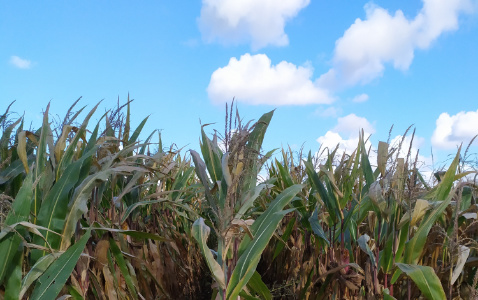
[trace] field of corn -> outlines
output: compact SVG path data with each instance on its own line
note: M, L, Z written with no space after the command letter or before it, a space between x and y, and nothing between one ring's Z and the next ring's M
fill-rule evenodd
M161 135L154 131L143 141L138 140L147 119L132 128L129 98L124 105L115 107L102 115L97 110L98 105L88 112L74 103L64 118L52 117L46 107L41 128L27 128L28 120L13 113L14 105L1 108L0 127L0 299L360 299L472 299L478 297L478 219L477 188L474 169L466 164L468 147L460 148L445 170L437 170L430 179L424 179L417 166L417 157L411 157L411 145L380 142L373 153L365 146L368 137L362 135L353 154L340 154L336 149L321 149L317 154L287 149L262 149L261 145L274 112L265 113L257 122L243 122L236 110L226 106L225 125L213 135L207 134L214 126L198 125L199 153L162 146ZM409 152L404 158L398 155L401 149ZM99 122L92 125L93 114Z

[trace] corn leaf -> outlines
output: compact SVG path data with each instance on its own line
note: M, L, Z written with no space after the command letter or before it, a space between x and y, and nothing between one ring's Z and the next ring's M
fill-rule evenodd
M248 246L240 256L229 281L226 292L226 299L235 299L239 294L251 278L256 270L258 264L262 254L270 239L274 233L279 223L286 214L294 210L295 209L288 209L290 210L281 211L269 214L264 219L258 231L255 233L254 238L248 245Z
M29 215L31 202L33 194L32 191L33 181L32 183L33 172L30 172L25 179L21 188L12 204L12 209L7 217L4 225L12 225L27 220ZM22 238L15 232L11 232L7 234L5 238L0 241L0 284L1 284L14 257L18 251L23 251L23 247L19 250L20 243L22 242Z
M32 284L40 277L57 258L54 254L49 254L40 258L30 270L23 278L21 284L21 288L18 299L23 299L24 295Z
M397 266L411 278L426 298L431 300L438 299L446 299L445 293L439 279L432 268L427 266L423 266L410 264L396 263Z
M257 294L261 296L261 299L269 300L273 299L270 291L262 280L261 276L256 270L253 275L249 281L248 286L249 286L251 290L255 291Z
M110 249L112 253L113 254L122 274L128 287L130 293L134 299L138 299L138 296L135 285L132 278L125 261L122 253L120 249L116 243L114 239L110 239Z
M210 250L207 245L207 240L210 233L210 229L204 222L204 218L200 218L195 221L192 227L192 234L198 243L202 253L206 260L206 262L216 282L217 282L221 289L225 289L226 285L225 284L225 276L223 271L220 266L214 258Z
M55 262L51 264L42 276L38 280L34 290L30 299L35 300L48 300L56 298L71 274L91 235L91 230L87 230L85 234L72 246L61 255Z

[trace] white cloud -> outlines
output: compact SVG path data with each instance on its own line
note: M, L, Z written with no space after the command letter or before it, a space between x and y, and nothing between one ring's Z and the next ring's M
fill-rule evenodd
M227 66L220 68L213 72L207 91L209 97L214 104L223 103L231 100L234 96L237 101L254 105L261 104L265 104L277 106L284 105L329 104L333 101L327 91L319 88L311 81L313 70L308 66L297 66L284 60L276 65L271 65L271 60L264 54L260 54L254 55L246 54L241 56L239 60L235 58L231 58Z
M350 154L357 148L359 139L357 135L357 137L343 138L339 133L331 131L327 131L325 135L318 138L317 141L320 145L321 151L327 148L331 151L334 150L337 145L339 145L338 152L340 155L345 152L345 153Z
M375 133L375 127L365 118L356 116L355 114L350 114L344 117L338 118L336 127L326 132L325 136L320 136L317 140L321 146L321 151L327 147L331 150L336 149L334 148L339 144L338 153L340 155L344 153L350 154L357 148L359 140L359 132L363 128L366 140L369 136L369 135ZM367 141L366 146L367 150L372 144Z
M366 94L365 93L358 95L353 98L352 101L352 102L359 103L366 102L369 98L370 97Z
M10 64L11 64L16 67L22 69L27 69L31 67L31 61L26 59L23 59L17 56L11 56L10 60Z
M310 3L310 0L283 0L279 1L271 0L202 0L201 14L198 21L200 30L205 40L211 42L217 40L224 43L231 43L235 44L245 42L251 42L252 47L255 51L268 45L281 46L287 45L289 41L284 29L286 22L294 17L304 8Z
M472 9L471 0L423 0L423 7L413 20L406 18L402 11L398 10L392 15L385 9L372 4L365 5L366 16L365 20L357 19L345 32L343 36L336 41L333 60L333 67L318 80L319 85L330 88L338 88L353 85L360 83L364 84L382 75L386 64L391 63L395 69L407 70L412 62L415 49L426 49L444 32L458 29L458 18L461 13L469 13Z
M365 133L370 134L375 133L375 129L373 125L365 118L356 116L355 114L350 114L344 117L338 118L338 123L333 129L333 131L338 132L346 133L350 136L358 135L359 129L363 129Z
M463 142L465 146L467 145L474 136L478 134L478 109L477 111L459 112L458 114L450 116L448 113L442 113L436 121L436 127L431 140L434 147L445 149L451 149L457 147Z

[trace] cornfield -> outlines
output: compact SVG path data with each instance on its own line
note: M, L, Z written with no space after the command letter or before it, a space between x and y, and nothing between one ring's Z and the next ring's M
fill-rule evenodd
M478 217L476 172L465 160L469 148L459 149L447 169L436 172L430 180L425 180L417 166L417 157L398 155L402 149L410 149L411 145L380 142L375 155L365 146L368 138L362 133L356 149L350 154L327 148L315 153L285 149L263 151L262 142L275 111L267 112L256 122L244 123L236 110L226 108L226 120L223 134L207 135L207 125L200 126L200 152L163 147L160 133L154 131L143 141L139 140L147 117L133 130L131 122L131 100L100 115L95 105L82 120L78 119L85 107L77 109L77 100L62 119L50 119L49 105L45 108L41 128L24 129L28 121L11 113L12 103L0 117L1 135L0 146L0 299L337 299L478 299ZM99 118L98 124L89 124L94 114Z

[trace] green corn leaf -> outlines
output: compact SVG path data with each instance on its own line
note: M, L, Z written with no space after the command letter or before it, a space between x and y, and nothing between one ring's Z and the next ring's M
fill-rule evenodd
M202 141L200 145L205 164L207 168L210 177L213 183L214 184L222 179L222 164L221 166L222 153L216 144L208 138L204 130L204 124L201 129Z
M4 225L12 225L27 220L30 212L30 206L33 194L32 190L33 182L32 183L33 172L30 172L25 179L21 188L12 204L12 208L7 217ZM5 238L0 241L0 284L2 283L5 276L15 255L19 251L23 251L23 247L19 249L22 239L16 232L9 232Z
M70 198L70 192L78 183L81 168L85 160L91 157L96 152L96 146L90 150L88 154L83 156L78 160L71 164L66 168L64 173L54 185L44 198L43 203L38 214L37 225L45 227L56 232L61 233L67 212ZM44 234L46 241L37 236L34 240L35 243L44 247L49 243L53 249L58 249L62 238L47 231ZM35 250L32 253L32 258L35 262L40 256L46 255L45 251Z
M0 139L0 151L1 157L0 155L1 161L2 161L6 160L8 156L8 149L10 137L14 128L22 121L22 118L19 118L19 119L10 125L5 129L1 138Z
M282 211L285 206L289 204L292 199L303 189L303 185L297 184L286 189L280 194L271 202L269 206L253 223L250 228L253 236L265 230L269 223L268 218L269 218L276 213ZM238 251L239 255L242 255L242 253L246 248L252 239L246 234L240 244Z
M453 186L453 182L455 181L455 176L460 159L460 154L461 146L460 146L455 157L450 166L446 172L442 180L439 184L435 195L434 195L436 200L445 200L448 196Z
M177 201L183 192L180 190L184 190L187 186L189 180L190 182L191 176L192 176L195 169L194 167L190 167L188 168L182 172L178 172L174 180L174 182L171 188L171 189L175 192L171 193L171 197L172 201Z
M393 248L394 232L392 231L389 235L385 243L385 247L381 252L380 260L379 265L383 268L384 272L388 273L392 268L393 266Z
M273 260L278 256L285 246L285 242L286 244L294 227L296 219L294 216L289 222L282 236L281 235L281 240L279 240L274 252L272 260Z
M318 192L327 209L327 211L334 222L336 223L339 209L337 206L337 202L329 198L329 194L320 179L311 162L309 161L304 161L305 166L308 177L312 187L314 187Z
M127 285L130 293L131 295L134 299L138 299L138 295L130 273L129 274L128 268L125 261L122 253L120 249L116 243L114 239L110 239L110 249L118 265Z
M68 292L69 292L72 299L75 300L84 300L84 298L82 296L75 287L71 286L68 286Z
M330 242L329 242L327 237L323 229L318 220L318 206L314 211L312 215L310 216L309 221L311 228L316 235L318 237L324 241L328 246L330 246Z
M88 114L85 118L80 128L71 142L63 155L60 160L56 169L56 179L59 180L60 176L64 173L65 169L71 164L79 140L81 136L85 135L87 125L91 117L96 110L100 103L98 103Z
M104 181L116 170L112 169L107 169L94 174L89 176L76 188L68 206L68 210L67 214L65 218L64 225L62 232L62 239L60 247L60 250L66 250L71 243L71 238L74 234L77 223L83 214L87 212L87 202L90 196L91 192L95 185L97 181Z
M126 117L123 134L123 141L124 143L128 142L130 131L130 117L131 113L130 108L130 103L129 94L128 92L127 106L127 110Z
M142 231L130 230L125 230L112 228L100 227L93 227L90 229L100 231L105 231L123 234L129 236L139 239L148 239L161 241L165 242L169 242L172 240L157 235L157 234Z
M448 205L450 204L455 192L453 189L449 194L446 200L441 203L430 213L424 218L415 234L412 239L407 242L405 248L405 255L404 262L411 264L416 264L420 258L430 230L437 219L441 216Z
M0 185L4 184L17 176L25 171L23 164L23 162L19 159L18 159L14 161L6 168L0 173ZM31 155L29 156L28 157L28 164L30 167L33 161L34 161L34 157Z
M286 166L283 166L276 158L276 164L279 170L280 177L281 177L284 183L284 188L286 188L292 186L293 184L292 177L291 179L290 173Z
M124 223L131 213L137 208L143 206L148 205L165 202L169 202L171 200L167 199L157 199L159 200L154 200L140 201L133 204L128 207L127 208L123 213L122 217L121 218L121 224Z
M446 299L446 296L440 281L432 267L409 264L397 263L395 264L411 278L426 298L431 300L438 299Z
M371 167L367 152L365 146L364 138L362 133L360 140L361 156L361 163L362 171L364 175L366 183L362 190L362 195L365 195L372 184L375 180L374 174Z
M131 136L128 142L128 145L134 144L138 138L143 128L149 117L148 115L141 123L140 123Z
M383 294L384 300L396 300L396 298L390 295L390 292L388 288L383 290Z
M255 291L260 297L261 295L261 299L269 300L273 299L270 291L267 287L262 280L261 276L256 270L253 275L249 281L248 286L249 286L251 290Z
M368 245L368 240L369 242L370 238L367 234L363 234L365 235L360 236L357 241L359 245L359 246L370 258L371 264L375 266L376 264L375 260L376 260L374 253L372 251Z
M272 214L268 214L259 228L259 230L255 233L254 238L240 256L234 269L228 284L226 292L226 299L236 299L236 298L253 275L255 271L264 250L275 231L279 223L286 214L294 210L293 208L288 210L276 212Z
M258 184L254 189L249 191L245 193L243 198L241 201L242 204L235 217L237 219L239 219L243 217L246 213L254 204L254 202L260 194L265 188L271 187L271 185L263 184Z
M24 295L30 287L48 268L57 258L54 254L49 254L40 258L30 270L22 279L21 288L18 299L23 299Z
M246 146L246 147L250 149L245 151L251 151L248 153L260 153L264 137L273 115L274 109L268 113L263 114L256 124L254 128L250 134ZM259 172L259 168L258 163L256 159L252 159L249 163L246 164L244 172L249 175L243 181L241 189L245 191L249 190L256 186L257 179L257 175Z
M54 262L47 269L42 276L40 276L30 299L35 300L48 300L56 298L70 276L91 235L91 231L87 230L85 234L72 246L67 250Z
M22 251L17 251L13 259L8 272L8 277L6 281L5 300L10 300L22 299L18 297L20 291L22 275L22 267L24 256Z

